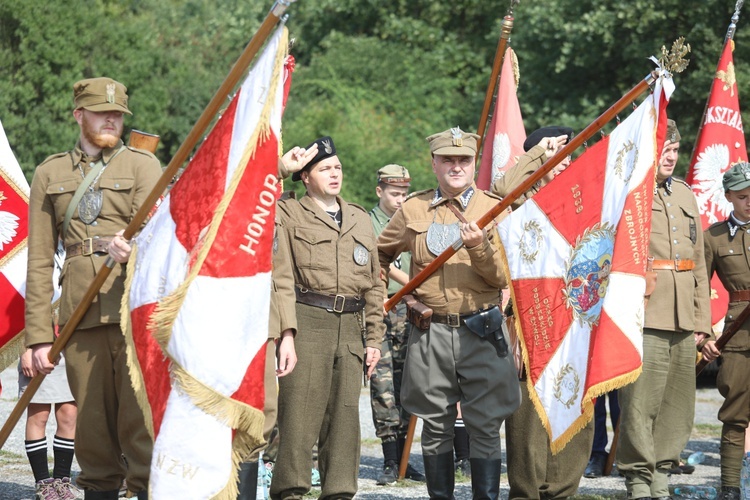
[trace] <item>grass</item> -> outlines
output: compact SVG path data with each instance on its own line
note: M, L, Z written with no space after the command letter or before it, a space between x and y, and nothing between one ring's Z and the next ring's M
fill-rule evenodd
M24 455L22 455L8 451L0 450L0 464L5 465L21 463L25 463L27 459Z
M722 424L718 423L719 424L695 424L693 430L693 435L700 437L717 437L721 435Z

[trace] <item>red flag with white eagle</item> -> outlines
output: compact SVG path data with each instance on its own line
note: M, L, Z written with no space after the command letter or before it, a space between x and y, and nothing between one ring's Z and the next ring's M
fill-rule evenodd
M236 95L158 210L136 239L128 270L128 286L122 324L128 338L131 375L154 442L149 490L152 498L236 498L237 463L262 442L265 352L268 333L275 206L278 193L277 168L280 148L287 42L286 28L280 27L271 38Z
M748 161L747 153L739 104L739 97L733 55L734 41L730 40L725 45L713 80L703 124L696 142L686 181L691 186L697 201L704 229L716 222L725 220L732 211L732 205L725 199L721 176L735 163ZM728 303L728 294L718 278L714 276L711 281L711 300L712 324L723 323Z
M517 56L509 46L503 60L494 110L482 149L481 162L476 184L481 189L489 190L496 179L504 174L506 170L513 166L524 152L523 146L526 136L517 95L517 89L519 81L519 69Z
M17 361L23 346L24 313L26 274L28 222L28 204L29 186L11 149L0 121L0 370Z
M506 256L516 319L516 329L520 334L530 396L549 435L552 451L556 454L592 418L594 397L634 381L641 371L645 280L655 171L666 127L666 105L674 87L670 78L662 77L657 82L653 93L609 135L587 150L563 172L497 226Z

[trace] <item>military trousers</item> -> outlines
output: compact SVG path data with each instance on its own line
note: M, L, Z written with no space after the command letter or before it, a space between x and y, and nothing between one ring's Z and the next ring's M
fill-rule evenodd
M636 381L620 389L620 432L616 458L619 470L624 475L629 498L649 497L656 498L669 496L667 471L678 466L680 455L692 432L695 408L695 363L696 351L693 333L665 331L645 328L643 334L643 371Z
M294 341L298 360L293 372L279 380L279 410L278 414L279 448L271 486L271 497L275 499L301 498L311 489L312 449L318 440L318 459L322 490L320 498L351 498L356 494L360 449L359 397L363 382L364 350L359 323L354 313L340 314L298 303L296 309L299 329Z
M437 455L452 452L454 427L457 414L456 404L460 401L463 419L470 437L470 458L501 459L500 426L520 405L520 393L517 372L510 354L500 357L492 344L474 334L465 326L454 328L444 324L432 323L429 330L423 330L411 325L401 394L403 406L406 410L423 419L422 448L424 455Z
M395 442L398 437L405 436L407 431L410 415L401 405L401 389L403 370L406 354L408 337L406 315L406 307L405 303L399 303L390 311L385 319L387 329L381 348L381 357L370 380L371 406L376 436L384 442Z
M522 401L518 410L507 419L505 428L508 475L510 486L509 499L553 499L566 498L576 494L580 480L587 465L593 438L594 422L589 422L556 456L551 453L548 435L530 398L525 379L521 383Z
M723 351L722 356L722 362L717 379L717 388L725 399L719 412L719 420L723 422L721 437L721 482L722 486L740 487L740 474L744 453L745 433L750 417L750 351Z
M76 330L65 348L66 365L69 384L78 407L76 427L75 454L82 471L76 481L80 488L93 491L119 490L125 477L130 492L147 490L153 444L146 427L143 413L137 401L128 370L125 339L118 324L109 324L86 329ZM123 460L122 455L127 459L127 467Z
M266 448L273 430L277 421L278 397L278 393L276 373L276 344L274 339L268 339L266 346L266 358L264 376L264 405L263 412L264 416L263 437L264 443L259 447L253 450L243 461L250 462L257 462L259 453Z

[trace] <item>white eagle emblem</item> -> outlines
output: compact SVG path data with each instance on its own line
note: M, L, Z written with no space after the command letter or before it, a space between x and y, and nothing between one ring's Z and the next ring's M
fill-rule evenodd
M499 169L504 168L510 159L511 151L511 146L509 136L505 133L500 132L495 135L493 143L492 156L492 181L493 185L497 178L501 178L505 173Z
M710 225L717 222L719 217L724 218L730 214L733 206L725 199L722 181L723 171L730 165L730 155L728 147L724 144L714 144L707 147L698 155L694 170L694 176L693 189L698 203L699 211L705 214Z
M4 250L4 246L10 243L17 235L18 222L19 218L12 213L5 211L0 211L0 251ZM3 200L7 199L3 194L0 190L0 206Z

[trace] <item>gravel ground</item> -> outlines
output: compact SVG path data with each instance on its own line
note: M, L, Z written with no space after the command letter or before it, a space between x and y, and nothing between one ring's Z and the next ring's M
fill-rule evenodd
M722 400L716 389L710 385L698 389L697 396L695 426L685 451L685 457L695 451L703 451L706 455L706 461L697 467L693 475L677 475L671 477L670 486L686 485L709 485L719 489L719 445L720 423L715 419ZM405 481L394 486L383 487L374 484L382 466L381 448L375 436L369 403L369 390L363 390L360 400L362 437L362 452L359 477L359 499L408 499L427 498L426 489L423 484ZM0 453L0 500L25 500L34 498L33 478L24 452L23 439L24 416L14 430ZM609 498L625 499L625 489L623 479L615 476L605 478L591 479L581 478L577 498L586 499ZM14 366L0 373L3 390L0 400L0 418L5 421L15 405L17 392L17 370ZM470 482L458 482L456 486L456 500L471 499ZM423 470L419 443L415 442L410 460L418 469ZM508 491L507 477L504 470L501 485L502 496L507 497ZM52 422L48 427L48 443L52 443ZM75 476L79 471L78 464L74 463L73 471ZM421 431L418 426L416 442ZM50 463L52 458L50 445Z

